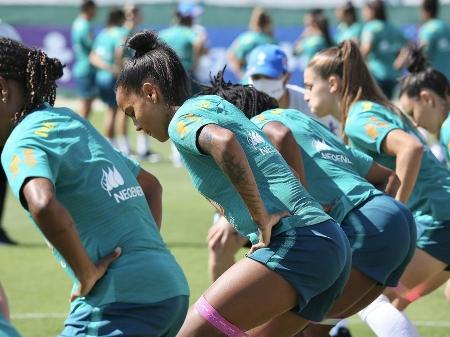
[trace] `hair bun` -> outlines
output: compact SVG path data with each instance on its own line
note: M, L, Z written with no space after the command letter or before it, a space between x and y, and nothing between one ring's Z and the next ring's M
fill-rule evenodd
M160 44L157 32L145 30L136 33L128 39L126 43L127 47L128 47L136 51L135 56L139 57L143 55L152 50L157 49L160 45Z
M427 68L428 62L426 57L423 52L423 47L420 47L420 48L413 44L410 44L406 47L407 55L405 63L405 68L411 73L418 73L423 71Z
M63 76L63 69L65 66L64 64L63 66L59 59L55 58L49 58L48 62L49 64L50 69L49 73L53 80L55 80L55 81L59 79Z

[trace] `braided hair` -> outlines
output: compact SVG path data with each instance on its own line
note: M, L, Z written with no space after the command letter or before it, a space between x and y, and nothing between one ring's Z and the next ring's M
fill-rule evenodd
M6 79L16 80L23 85L24 91L24 104L21 110L16 113L13 119L15 126L28 114L43 103L47 102L53 107L56 97L56 80L63 76L63 66L59 60L55 58L49 58L41 49L31 49L16 41L6 38L0 38L0 75Z
M251 85L232 84L229 80L227 83L224 79L224 74L225 68L218 72L215 76L210 79L211 86L203 86L200 95L216 95L221 97L238 107L249 119L265 111L278 108L278 104L276 100L267 94L257 90Z

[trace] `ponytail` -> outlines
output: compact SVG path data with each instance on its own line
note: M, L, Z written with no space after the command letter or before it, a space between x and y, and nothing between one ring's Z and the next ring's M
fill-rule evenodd
M401 112L392 104L383 93L371 75L367 67L360 51L356 43L350 40L346 40L338 47L332 47L320 52L314 56L308 66L323 79L327 79L332 75L336 75L342 79L341 106L342 117L341 122L341 129L344 142L347 143L348 139L345 133L345 125L350 107L359 100L366 100L378 103L397 113Z

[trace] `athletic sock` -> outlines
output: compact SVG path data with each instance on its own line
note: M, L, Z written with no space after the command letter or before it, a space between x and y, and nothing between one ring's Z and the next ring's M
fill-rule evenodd
M117 137L115 139L117 147L123 154L128 155L130 154L130 149L127 137L126 137L122 135Z
M136 151L139 156L146 156L149 148L149 141L148 137L145 133L141 132L140 131L137 135L137 147Z
M363 321L370 327L377 337L420 337L416 329L406 315L393 306L385 295L381 294L377 299L364 309L359 312L358 314Z

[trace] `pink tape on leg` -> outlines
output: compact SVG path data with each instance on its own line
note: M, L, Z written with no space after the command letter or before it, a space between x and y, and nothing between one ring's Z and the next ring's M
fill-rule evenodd
M225 334L226 336L231 337L250 337L248 335L222 317L207 301L202 295L195 305L196 310L198 311L200 315L221 332Z
M420 298L422 296L421 293L417 290L411 290L413 291L409 291L407 295L405 297L409 302L413 302Z

